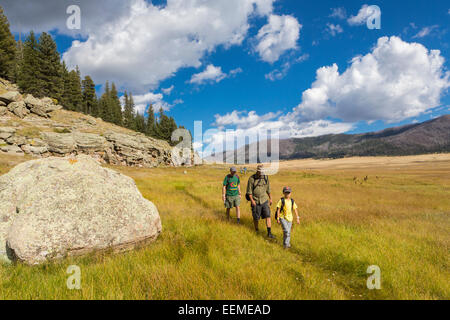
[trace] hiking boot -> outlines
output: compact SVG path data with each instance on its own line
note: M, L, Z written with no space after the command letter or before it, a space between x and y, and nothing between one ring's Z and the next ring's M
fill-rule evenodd
M273 234L269 233L271 234L268 234L268 238L271 239L275 239L276 238Z

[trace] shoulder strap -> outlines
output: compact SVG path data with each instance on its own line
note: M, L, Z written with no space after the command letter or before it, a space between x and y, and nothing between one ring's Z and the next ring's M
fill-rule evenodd
M226 178L227 178L227 183L226 188L227 186L227 189L230 184L230 175L228 174Z
M285 205L285 198L283 198L285 197L281 198L281 204L282 204L280 209L280 213L283 213Z

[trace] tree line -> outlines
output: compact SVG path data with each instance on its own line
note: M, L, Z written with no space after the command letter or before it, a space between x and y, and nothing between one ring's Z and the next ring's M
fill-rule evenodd
M115 84L106 82L103 94L97 98L96 85L91 77L87 75L82 79L78 66L73 70L69 70L58 52L56 43L50 34L43 32L38 39L32 30L24 41L16 41L10 30L10 25L0 5L0 76L17 84L22 92L30 94L38 98L49 97L53 99L67 110L88 114L119 126L140 132L152 137L170 142L172 133L178 127L173 117L168 117L160 107L158 120L152 105L149 106L147 119L143 114L136 112L132 93L125 92L123 96L123 107Z

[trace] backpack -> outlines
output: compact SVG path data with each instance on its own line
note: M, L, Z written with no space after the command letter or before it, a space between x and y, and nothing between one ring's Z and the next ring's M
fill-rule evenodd
M285 204L285 198L283 198L285 197L281 198L282 206L281 204L280 212L281 214L284 210ZM294 199L291 199L292 203L291 206L292 204L291 208L293 208L290 210L293 210L295 202ZM278 210L277 210L275 215L275 219L278 220Z
M257 185L255 186L253 186L252 193L253 193L256 188L257 187L258 187L261 181L261 179L265 178L264 179L266 184L268 183L268 176L264 175L265 176L260 177ZM245 195L247 201L251 201L250 196L249 198L249 193L246 193L246 197ZM255 179L255 175L253 175L254 180Z

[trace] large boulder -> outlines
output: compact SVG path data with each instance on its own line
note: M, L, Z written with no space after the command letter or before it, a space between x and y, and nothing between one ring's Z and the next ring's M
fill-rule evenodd
M81 255L100 250L124 251L156 239L162 230L160 218L156 207L149 201L143 198L132 179L110 169L104 168L91 158L83 155L76 158L49 158L25 162L15 167L7 174L0 177L0 259L24 262L28 264L39 264L49 260Z

